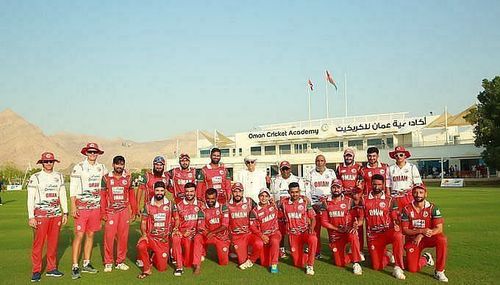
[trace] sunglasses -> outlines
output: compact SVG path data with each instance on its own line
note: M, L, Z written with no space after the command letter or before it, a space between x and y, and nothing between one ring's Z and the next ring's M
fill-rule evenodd
M54 161L52 160L45 160L41 161L41 163L54 163Z
M87 151L87 154L98 154L98 151L90 150L92 151Z
M399 157L405 157L405 154L403 153L397 153L396 156Z
M254 161L247 161L244 163L249 164L253 164L256 162Z

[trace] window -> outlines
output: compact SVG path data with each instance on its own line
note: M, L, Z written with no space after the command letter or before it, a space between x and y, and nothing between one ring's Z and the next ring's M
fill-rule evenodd
M294 147L295 153L306 153L307 151L307 144L305 143L303 144L294 144Z
M265 155L275 155L276 153L276 146L265 146Z
M350 147L354 147L358 149L363 149L363 140L352 140L348 141L348 146Z
M262 150L260 146L256 146L258 147L252 147L250 148L251 154L252 155L262 155Z
M242 148L239 148L238 151L238 156L242 156Z
M387 137L386 142L387 146L391 148L394 147L394 141L392 137L388 138Z
M230 149L221 149L221 156L224 157L229 157L230 153Z
M291 145L287 144L289 145L281 145L279 146L279 150L280 154L291 154Z
M340 142L338 141L331 141L329 142L323 142L315 143L311 143L311 148L314 149L319 149L320 151L329 152L337 151L339 150Z
M382 139L368 139L367 141L367 145L370 146L376 146L374 147L384 148L384 143Z
M210 156L210 150L200 150L200 157L205 158Z

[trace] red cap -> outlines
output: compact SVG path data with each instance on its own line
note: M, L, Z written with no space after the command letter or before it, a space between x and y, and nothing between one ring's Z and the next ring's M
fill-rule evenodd
M291 164L287 161L282 161L280 164L280 169L287 167L285 168L291 168Z
M238 182L237 182L233 184L231 188L232 191L237 190L244 191L244 189L242 183Z
M81 152L83 155L87 155L87 151L92 150L98 151L97 152L98 154L102 154L105 152L101 150L100 150L98 145L96 143L90 142L91 143L87 143L87 145L83 148L82 148Z
M43 160L44 161L52 161L59 162L61 161L57 160L52 152L45 152L41 154L41 158L37 161L37 164L41 164Z
M414 186L413 184L412 191L413 193L413 190L419 189L423 189L426 193L427 191L427 189L424 184L415 184Z
M190 157L189 154L185 153L181 153L179 157L179 160L183 160L185 159L190 161Z
M341 180L339 179L334 179L331 184L331 187L336 186L334 185L342 187L343 185Z
M355 155L354 150L351 148L346 148L344 151L344 156L347 154L349 154L353 156L354 157Z
M407 158L411 157L411 156L410 152L406 150L403 146L396 146L394 150L394 151L389 152L389 156L394 159L395 159L395 155L398 153L404 153L406 157Z

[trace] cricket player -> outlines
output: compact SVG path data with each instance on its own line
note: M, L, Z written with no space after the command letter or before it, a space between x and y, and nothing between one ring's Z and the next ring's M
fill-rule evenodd
M428 265L432 266L434 263L431 253L426 253L421 257L422 250L426 248L436 247L437 260L435 264L435 270L434 277L438 280L444 282L449 282L444 272L447 255L447 239L443 232L443 225L444 221L439 208L432 203L426 200L427 196L427 189L422 185L415 185L412 190L414 201L404 207L402 215L402 228L403 232L406 236L406 242L404 247L406 252L408 271L413 272L418 272L423 266Z
M227 265L229 260L228 253L230 245L230 241L228 233L229 219L229 214L227 205L217 203L217 190L213 188L208 188L205 194L205 204L202 209L203 217L200 221L199 226L199 230L194 239L194 251L193 258L194 274L197 275L201 273L201 262L207 245L214 245L217 253L219 265Z
M188 267L192 266L194 246L194 237L199 231L198 227L199 221L203 218L202 207L202 202L196 199L196 185L190 182L185 184L185 197L181 202L177 203L174 209L173 214L175 224L172 235L172 245L174 260L175 258L177 267L174 272L174 276L181 276L184 272L184 266Z
M391 181L389 175L389 167L387 164L379 162L379 149L375 147L369 147L367 150L367 158L368 162L365 166L361 168L361 175L363 179L364 191L364 196L370 195L372 186L371 179L375 174L379 174L383 176L385 181L385 187L384 191L388 197L390 195L390 191Z
M158 181L164 182L167 187L170 179L169 174L164 170L165 162L165 158L162 156L157 156L153 159L152 166L152 170L148 172L143 176L141 180L141 184L138 189L137 200L136 202L139 209L141 206L141 200L144 205L151 200L154 196L154 184Z
M272 202L270 192L268 188L262 188L259 192L258 199L259 197L259 202L250 214L250 228L253 233L261 238L264 244L261 259L261 265L264 266L269 267L271 273L279 273L278 267L279 251L280 244L282 237L278 225L278 218L279 212L274 202Z
M257 204L249 197L244 197L244 190L242 184L237 181L232 187L232 196L227 205L229 212L229 230L231 234L232 243L236 252L238 261L239 268L243 270L252 267L259 257L260 258L263 246L263 242L260 237L252 233L250 229L250 213ZM250 256L248 254L248 246L252 247L252 252Z
M322 200L321 215L322 226L328 230L329 244L333 254L333 259L336 266L345 267L346 264L353 263L353 273L356 275L362 275L362 269L359 263L361 261L359 240L357 234L357 230L362 222L358 222L354 203L352 199L343 195L343 190L342 181L337 179L332 182L331 191L331 195ZM351 254L346 255L346 246L349 242L351 249ZM363 220L361 216L360 221Z
M392 275L398 279L406 279L403 270L403 237L400 229L397 205L395 201L384 192L385 177L380 174L374 174L371 178L371 192L363 199L364 215L366 222L368 245L373 270L382 270L388 264L390 259L386 253L386 246L392 243L395 261L395 266Z
M391 183L391 196L396 198L400 212L408 204L412 203L413 199L412 192L411 190L413 186L422 184L422 180L417 167L406 160L412 155L402 146L397 146L393 151L389 152L389 156L395 160L395 164L389 167L389 175Z
M220 164L221 156L221 151L217 148L213 148L210 153L211 162L202 168L199 174L197 188L197 195L198 199L203 200L205 197L205 193L206 189L211 188L215 188L218 192L218 202L221 204L226 204L229 199L231 195L231 182L230 178L229 173L225 167L221 162Z
M246 164L247 169L242 170L237 173L235 181L240 182L243 186L245 190L246 196L250 198L255 201L258 201L259 192L262 188L266 188L266 174L265 170L256 169L257 159L256 157L249 155L244 158L245 166Z
M136 246L137 252L137 258L142 261L142 272L136 278L143 279L152 274L151 263L156 267L158 271L165 271L167 268L169 249L169 241L173 224L172 213L173 204L165 197L166 187L164 181L157 181L154 185L155 196L144 206L140 228L142 236L138 241ZM153 252L153 256L150 256L149 251Z
M99 272L94 268L90 262L93 246L94 233L101 230L100 203L100 187L102 178L109 172L104 165L97 162L98 156L104 153L97 144L91 142L81 149L81 154L85 155L86 159L74 166L70 179L70 187L71 215L74 220L74 237L72 245L72 279L77 279L81 277L81 272L94 274ZM79 263L82 241L85 236L85 241L83 249L83 265L80 271Z
M64 274L57 269L57 249L61 225L66 225L68 213L66 192L63 175L54 170L54 163L58 161L51 152L44 152L36 164L42 164L42 170L32 175L31 176L27 187L28 191L27 206L29 222L29 226L33 228L34 234L34 238L32 246L32 275L31 282L37 282L41 281L42 260L44 244L47 240L47 247L46 256L47 260L46 269L47 269L46 276L51 277L62 277Z
M315 213L309 200L300 194L301 190L298 182L293 182L289 184L289 193L290 197L285 198L280 201L279 207L286 220L287 231L289 236L289 240L294 266L302 268L306 263L306 275L314 275L314 265L317 242L317 238L314 231L315 223ZM303 247L307 244L309 251L305 257Z
M361 183L362 179L361 172L361 165L355 162L355 154L353 148L346 148L343 154L343 158L344 162L338 165L336 169L337 178L341 180L345 195L350 196L353 189L357 187L362 187Z
M315 161L315 168L310 171L305 178L306 183L309 185L310 189L311 197L313 208L316 212L316 216L315 231L318 242L316 253L316 257L318 260L321 256L321 225L322 227L320 210L322 203L322 199L325 199L329 194L332 181L336 179L335 171L326 167L326 160L324 156L320 154L316 156Z
M185 196L185 184L190 183L196 183L196 169L190 166L190 155L184 153L179 156L179 167L174 168L168 171L168 176L170 177L170 181L168 189L173 195L175 204L179 203Z
M101 185L101 218L105 221L104 232L104 263L105 265L104 272L112 272L114 260L113 256L115 239L117 242L117 248L116 269L123 270L128 270L129 266L125 262L127 251L129 228L129 223L136 220L137 208L136 199L134 189L132 188L131 177L125 169L125 158L122 156L115 156L112 163L113 171L103 177Z

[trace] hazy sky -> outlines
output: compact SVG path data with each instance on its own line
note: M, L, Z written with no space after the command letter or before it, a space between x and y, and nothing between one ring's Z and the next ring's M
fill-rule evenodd
M0 110L10 108L41 128L47 135L62 131L110 137L120 137L141 141L161 139L187 131L199 129L217 129L227 134L248 130L259 125L307 119L307 79L311 78L315 85L312 100L313 119L325 117L325 68L331 72L339 85L339 93L330 92L331 112L333 116L344 116L344 74L347 72L349 115L357 115L405 111L417 115L441 112L446 104L450 113L458 113L474 102L483 78L490 79L500 74L500 1L173 1L0 1Z

